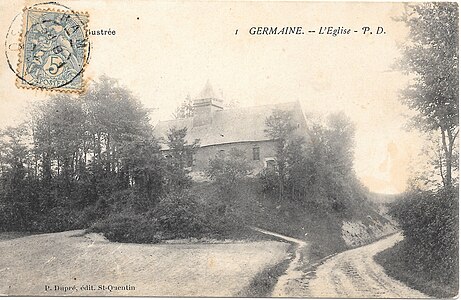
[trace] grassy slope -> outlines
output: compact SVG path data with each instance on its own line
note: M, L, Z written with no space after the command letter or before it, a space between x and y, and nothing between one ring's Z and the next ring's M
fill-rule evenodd
M277 283L279 277L283 275L287 269L290 263L291 257L294 256L294 246L290 245L288 249L290 256L273 266L268 267L259 272L246 287L237 294L236 297L244 297L248 298L263 297L271 297L271 294L274 288Z
M229 198L230 207L241 217L246 224L277 232L286 235L312 242L308 255L311 261L315 261L329 255L346 249L347 247L341 236L342 220L350 220L361 221L366 225L371 222L369 217L384 223L388 221L381 217L373 207L371 203L355 200L347 203L349 209L345 212L336 212L329 208L324 207L309 199L304 203L288 200L280 202L277 197L262 193L258 179L247 179L239 185L233 196ZM218 201L225 196L212 183L200 183L193 186L193 191L209 201Z
M403 241L392 247L382 252L375 256L375 260L382 265L388 275L406 284L411 287L424 293L432 297L443 298L455 297L458 293L458 282L440 282L440 280L436 280L437 277L436 272L430 272L417 270L412 262L412 257L408 257L403 253L407 252L403 249L405 241Z

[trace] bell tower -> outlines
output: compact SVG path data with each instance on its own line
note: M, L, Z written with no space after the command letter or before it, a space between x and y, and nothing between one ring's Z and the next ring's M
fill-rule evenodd
M209 81L207 81L206 85L196 99L193 100L193 115L194 113L193 125L194 127L199 126L207 125L212 123L215 112L223 109L223 100L218 98L215 94L213 89Z

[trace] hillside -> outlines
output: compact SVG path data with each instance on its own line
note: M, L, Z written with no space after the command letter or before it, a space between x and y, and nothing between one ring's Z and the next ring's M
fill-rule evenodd
M304 202L289 200L281 201L274 195L262 192L261 182L257 178L247 179L239 183L238 187L232 192L232 196L225 195L212 183L195 183L191 192L199 195L208 202L227 201L228 209L233 211L245 224L262 228L307 241L312 243L309 253L311 260L320 259L334 253L353 247L368 243L396 230L391 221L378 213L376 205L368 201L365 195L358 199L349 200L344 203L345 207L341 209L333 209L327 203L327 199L318 198L314 199L307 198Z

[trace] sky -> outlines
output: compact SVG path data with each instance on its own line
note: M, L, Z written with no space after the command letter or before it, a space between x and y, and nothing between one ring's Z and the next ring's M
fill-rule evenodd
M149 1L58 1L75 10L86 11L90 14L89 29L116 30L115 36L91 36L91 58L84 75L90 82L103 74L119 80L120 84L131 90L152 113L153 122L170 118L174 108L190 94L194 99L208 80L226 101L236 100L242 107L292 101L299 101L307 115L321 116L343 110L356 125L355 171L360 179L371 191L385 193L403 192L410 174L408 166L417 159L423 141L417 134L403 130L409 110L399 101L399 91L408 84L409 79L391 66L400 55L399 46L406 39L408 31L404 24L392 20L403 13L402 3L342 2L197 2L175 1L171 2ZM5 57L0 57L0 127L16 124L27 117L27 107L36 100L47 98L49 92L19 89L14 85L15 75L7 66ZM359 30L364 26L384 28L386 35L357 34L337 36L314 34L266 36L249 35L248 30L254 26L303 26L303 30L319 30L320 26L344 27ZM0 37L5 37L9 25L25 4L18 1L13 5L8 1L1 1Z

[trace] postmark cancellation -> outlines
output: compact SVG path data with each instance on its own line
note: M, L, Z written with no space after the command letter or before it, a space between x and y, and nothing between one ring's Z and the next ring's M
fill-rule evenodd
M22 31L20 39L21 50L19 56L16 85L22 88L27 88L66 92L83 92L85 85L83 74L88 56L89 47L86 28L89 18L88 13L47 9L33 7L23 9L23 18Z

